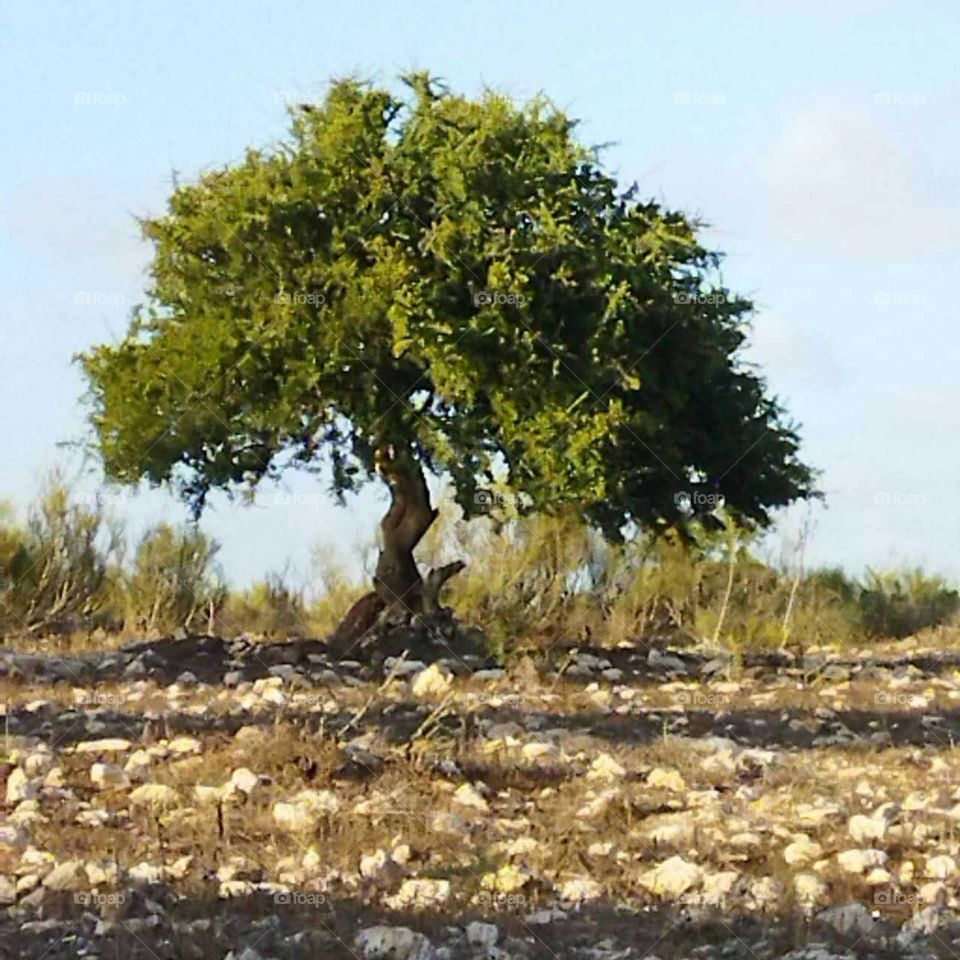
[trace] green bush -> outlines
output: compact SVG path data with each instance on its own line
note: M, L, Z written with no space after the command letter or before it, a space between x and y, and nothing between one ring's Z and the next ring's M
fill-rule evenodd
M105 616L110 565L120 548L120 532L118 527L107 522L99 504L90 505L71 494L67 486L58 475L53 475L36 504L30 509L25 524L18 524L9 507L0 512L0 624L5 631L27 631L32 633L87 628L95 625Z
M960 595L938 576L928 576L918 569L906 572L880 572L868 570L859 600L863 629L868 636L902 638L910 636L926 628L946 623L955 615L960 604Z
M127 628L154 634L172 632L176 630L196 631L214 626L227 593L214 561L220 545L194 527L175 528L168 524L159 524L144 535L137 548L131 570L125 580L125 624Z
M285 637L304 634L308 631L306 607L302 593L287 586L282 574L269 574L264 580L254 584L249 590L229 595L218 625L230 635L244 632L267 637Z

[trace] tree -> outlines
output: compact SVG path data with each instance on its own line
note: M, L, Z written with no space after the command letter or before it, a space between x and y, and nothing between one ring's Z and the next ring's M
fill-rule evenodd
M163 215L141 221L154 252L148 293L121 342L96 347L80 357L91 387L92 423L108 477L121 482L170 482L198 514L211 488L250 489L292 464L331 468L333 494L341 498L379 474L391 490L370 608L419 612L435 605L440 586L462 563L422 576L412 553L434 520L424 471L449 475L466 517L489 511L492 484L510 489L521 512L572 509L614 540L630 529L686 528L719 502L741 523L767 524L772 509L813 493L811 470L798 459L798 436L761 377L740 356L752 304L726 290L719 275L720 258L697 239L699 224L625 189L576 138L575 123L542 98L520 105L491 92L475 100L452 94L425 75L413 75L399 94L352 80L333 83L323 103L294 108L289 138L269 150L249 150L244 160L176 187Z

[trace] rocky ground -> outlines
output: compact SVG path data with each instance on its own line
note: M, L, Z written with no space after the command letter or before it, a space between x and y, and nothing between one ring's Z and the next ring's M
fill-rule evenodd
M194 637L81 654L0 649L0 698L5 734L0 756L0 958L379 958L716 958L955 957L960 951L960 752L960 654L942 641L853 651L743 657L639 648L556 650L540 661L523 659L508 671L439 642L432 656L338 658L320 642L262 643Z

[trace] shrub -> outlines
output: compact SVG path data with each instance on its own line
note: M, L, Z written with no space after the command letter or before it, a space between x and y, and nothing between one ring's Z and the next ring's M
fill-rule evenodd
M912 635L925 628L942 624L951 619L960 605L960 595L940 577L926 575L919 569L907 572L879 572L868 569L864 585L858 598L864 631L870 636L902 638Z
M220 545L194 527L175 528L167 524L159 524L144 535L137 548L132 568L125 582L125 623L127 627L150 633L167 633L179 629L190 631L211 625L223 604L226 592L219 572L214 561Z
M120 550L120 532L118 527L107 522L99 505L90 506L73 496L65 482L55 473L38 501L30 510L25 524L18 525L8 507L0 515L0 622L5 630L25 630L35 633L92 627L104 613L110 561Z
M256 583L247 591L230 594L219 624L224 631L230 634L244 632L270 637L286 637L304 634L307 630L307 612L302 592L288 587L283 574L268 574L264 580Z

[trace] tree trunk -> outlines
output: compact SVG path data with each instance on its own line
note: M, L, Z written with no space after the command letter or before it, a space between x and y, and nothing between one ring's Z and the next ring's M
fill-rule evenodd
M377 470L390 488L391 504L380 525L381 547L374 576L374 590L357 601L347 613L336 632L339 640L357 640L383 620L403 621L416 614L430 614L439 611L439 593L445 582L465 567L463 561L458 561L430 571L426 578L422 577L414 557L414 551L439 513L431 505L426 479L419 463L407 453L396 454L388 447L377 451Z

